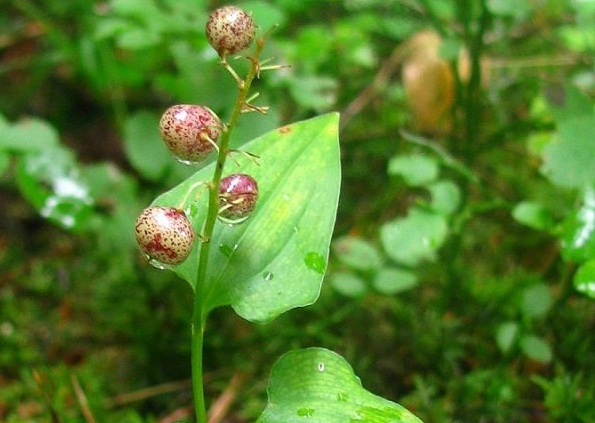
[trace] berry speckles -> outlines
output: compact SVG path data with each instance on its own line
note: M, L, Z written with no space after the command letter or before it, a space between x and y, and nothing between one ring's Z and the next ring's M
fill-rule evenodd
M141 249L154 263L157 267L165 267L162 265L175 265L184 261L188 256L192 249L195 237L194 231L184 212L175 208L158 206L145 208L136 221L135 230L136 239Z
M224 6L213 11L209 17L206 27L206 35L210 44L222 57L227 54L233 54L243 50L249 46L253 39L255 34L255 26L250 15L238 7L232 6Z
M257 183L251 176L244 174L234 174L223 178L220 182L219 189L220 217L228 223L240 223L247 219L255 208L258 197L258 187Z
M187 105L183 104L173 106L166 110L161 118L159 126L162 137L173 156L180 161L187 164L197 163L205 159L214 148L221 132L221 124L217 116L208 107L196 105Z

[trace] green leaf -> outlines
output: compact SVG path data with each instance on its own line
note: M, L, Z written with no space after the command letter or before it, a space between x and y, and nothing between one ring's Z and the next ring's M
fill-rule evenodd
M524 290L522 298L522 310L525 315L531 318L543 317L551 307L553 301L551 293L547 286L543 284L537 284Z
M257 423L324 423L366 422L375 423L422 423L417 417L401 406L371 393L363 388L360 381L349 364L340 356L328 350L319 348L291 351L280 358L273 367L267 391L269 399L267 407L257 421Z
M36 154L29 154L21 158L17 171L17 183L22 194L38 211L41 215L66 229L77 229L88 217L91 211L92 199L89 194L88 188L80 176L74 162L74 158L71 152L64 148L60 147Z
M595 259L591 259L578 268L578 269L574 276L573 280L575 288L580 292L590 297L591 298L595 299Z
M538 361L543 363L547 363L551 362L552 358L552 351L549 345L542 338L532 335L528 335L521 338L520 343L521 348L525 355L533 360Z
M333 244L333 249L339 260L348 266L353 269L365 271L377 268L382 262L382 258L376 247L368 242L360 238L352 236L346 236L336 240Z
M582 262L595 257L595 191L590 189L585 192L582 207L575 213L571 214L563 226L562 243L562 254L565 260L576 262Z
M345 296L355 298L360 297L366 294L368 290L365 281L355 274L347 272L339 272L334 274L333 274L330 281L332 286L336 291Z
M527 0L488 0L487 5L490 11L495 15L510 17L521 18L527 16L531 11L531 3Z
M553 184L566 188L584 188L595 183L595 162L592 158L592 154L595 149L595 137L593 137L593 129L595 125L595 116L591 114L587 116L581 116L561 122L558 126L558 140L547 145L544 150L544 163L541 171L550 179Z
M554 219L546 208L537 202L525 201L516 205L512 213L513 218L520 223L536 230L551 231L555 223Z
M510 351L519 334L519 327L518 323L512 321L508 321L498 326L496 336L496 341L498 346L502 352L506 353Z
M373 281L374 288L379 292L386 295L393 295L416 287L418 284L417 276L412 272L406 270L395 268L382 268L376 275Z
M461 201L461 194L460 190L456 184L449 180L441 180L432 184L427 187L430 192L432 198L430 207L439 214L449 215L453 213L459 208Z
M123 49L136 50L148 49L156 46L161 40L159 33L142 28L129 28L128 30L118 35L116 38L117 46Z
M411 155L399 155L390 159L388 166L388 173L391 175L398 175L402 176L406 183L410 186L423 186L435 180L439 173L439 167L437 161L428 156L417 154L413 154Z
M338 114L333 113L280 128L244 145L245 150L260 156L260 166L244 156L237 156L240 168L229 159L223 175L242 172L252 175L258 183L260 195L257 207L250 219L241 225L231 227L221 224L216 225L212 239L203 306L206 311L222 305L231 305L240 316L252 321L267 321L292 308L311 304L317 299L327 262L331 235L336 215L340 182L340 169L338 139ZM181 206L188 209L190 219L197 233L201 231L206 212L206 188L201 183L211 180L215 165L209 165L156 200L155 204ZM197 270L197 247L188 259L176 268L176 273L194 286ZM197 196L199 200L189 207L187 203Z
M435 253L443 243L446 238L447 232L447 222L443 216L414 207L406 218L395 220L386 224L381 227L380 235L382 243L387 254L396 261L403 264L413 266L420 264L424 260L433 260L435 257Z
M283 9L278 8L275 4L270 3L260 0L249 0L251 1L242 2L240 6L244 10L248 11L251 15L254 21L262 30L266 31L275 25L279 25L281 27L285 24L286 18Z
M291 95L300 106L318 111L327 110L336 102L336 91L338 87L337 81L331 77L310 75L308 76L296 76L291 78L289 88Z
M28 118L4 129L0 134L0 150L3 150L20 153L36 152L45 151L54 148L59 145L59 137L57 132L51 125L41 119Z
M145 178L152 181L159 181L172 166L172 157L160 136L159 129L159 117L148 111L141 111L127 118L124 124L124 145L126 154L128 159L134 168Z
M555 119L557 124L559 125L577 118L588 118L593 115L593 104L590 98L585 95L577 88L569 84L564 88L564 95L563 104L559 105L555 104L550 104L551 112Z

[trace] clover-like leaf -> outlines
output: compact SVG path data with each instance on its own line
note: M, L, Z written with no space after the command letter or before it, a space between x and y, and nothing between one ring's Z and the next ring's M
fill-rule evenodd
M579 267L573 279L574 287L579 291L593 299L595 299L595 259L591 259Z
M436 160L428 156L419 154L413 154L409 155L402 155L394 156L390 161L388 165L388 173L391 175L399 175L404 178L407 185L414 186L423 186L435 180L439 173L439 166Z
M579 210L570 214L563 226L562 241L562 255L567 261L582 262L595 257L595 190L589 189L585 191L583 198L583 203Z
M559 139L546 146L544 153L544 163L541 171L556 185L566 188L583 188L595 182L595 165L590 158L590 154L595 148L595 140L592 136L592 129L595 125L595 116L588 116L569 120L559 124L558 129Z
M448 233L448 226L444 216L424 210L420 208L413 208L405 218L396 219L385 224L381 227L380 234L381 241L388 256L399 263L410 266L415 266L419 264L424 260L431 260L435 259L436 252L443 245Z
M211 241L209 264L204 288L203 309L207 312L218 306L231 305L239 315L251 321L267 321L292 308L311 304L317 299L327 262L331 235L336 215L340 182L340 169L338 139L338 114L328 114L272 131L243 146L245 150L260 157L258 166L249 158L236 154L239 166L229 159L222 174L239 173L250 174L259 184L259 198L255 211L245 223L232 227L217 223ZM153 204L184 207L197 233L201 232L206 213L207 188L204 184L212 179L214 164L204 168L171 190L157 198ZM195 248L188 259L174 270L193 286L196 278L199 246Z
M259 423L330 423L358 422L365 423L422 423L419 419L402 406L371 393L362 387L360 380L354 373L350 365L338 354L322 348L310 348L310 349L290 351L280 358L273 367L267 391L269 398L268 405L257 421Z

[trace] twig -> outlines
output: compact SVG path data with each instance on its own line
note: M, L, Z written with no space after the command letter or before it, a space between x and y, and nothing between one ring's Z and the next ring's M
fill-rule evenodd
M105 402L105 406L108 408L113 408L135 402L142 401L155 396L170 393L187 389L190 389L192 385L190 379L187 380L170 382L131 392L120 394L115 397L110 399Z
M240 387L244 382L247 376L238 372L233 375L231 380L226 388L212 405L209 410L208 417L208 423L219 423L224 419L228 412L231 405L235 399L238 391Z
M478 178L469 167L457 160L444 149L437 144L421 136L405 130L400 130L399 132L405 141L430 149L439 157L444 165L456 171L470 181L476 184L481 184Z
M189 418L192 414L194 406L192 405L186 407L180 408L176 410L164 417L158 420L157 423L173 423L178 422L181 420Z
M83 390L75 374L71 372L71 382L78 402L85 419L89 423L97 423L89 407L88 401L86 395Z
M43 377L40 372L36 370L32 370L33 379L39 390L40 390L43 401L48 409L49 409L52 423L62 423L62 420L59 415L57 411L54 407L52 403L51 397L45 389Z
M554 67L575 66L585 62L584 58L574 55L567 55L563 56L537 56L521 58L489 58L489 65L491 69L498 69L502 68L515 69L549 67Z
M360 93L345 109L341 114L340 129L344 129L349 123L355 115L359 114L380 92L382 88L394 73L408 51L408 44L400 44L392 52L388 59L386 59L371 83L364 89Z

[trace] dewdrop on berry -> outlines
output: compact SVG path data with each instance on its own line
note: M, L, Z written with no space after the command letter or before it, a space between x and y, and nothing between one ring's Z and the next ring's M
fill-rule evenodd
M173 106L166 110L160 120L159 127L162 137L173 156L179 161L186 164L193 164L203 161L216 147L216 143L220 135L222 128L221 122L214 112L206 106L181 104Z
M145 209L137 219L135 227L135 236L140 247L150 260L151 264L161 269L168 268L181 263L189 256L194 243L195 233L184 211L172 207L152 206Z
M206 25L206 35L208 40L211 45L218 53L222 57L228 54L233 54L241 51L248 47L254 38L256 28L250 15L238 7L232 6L225 6L217 9L211 13Z
M258 197L258 187L257 183L250 175L244 174L233 174L222 179L219 185L219 217L224 223L231 224L237 224L241 223L247 219L255 208Z

